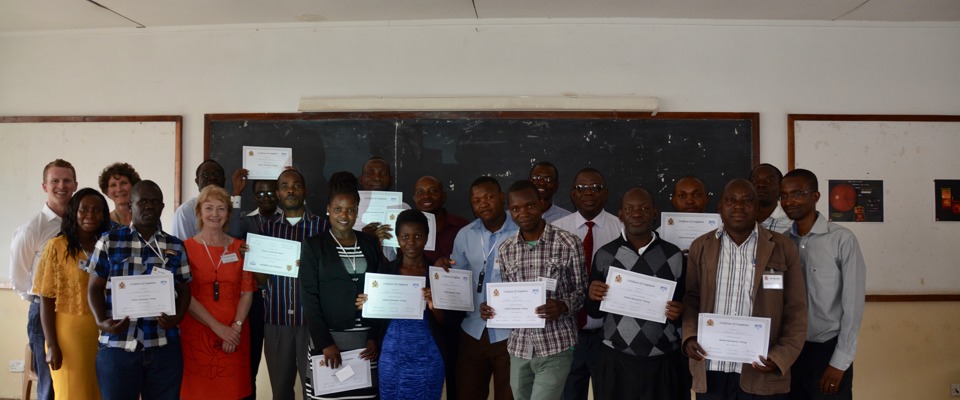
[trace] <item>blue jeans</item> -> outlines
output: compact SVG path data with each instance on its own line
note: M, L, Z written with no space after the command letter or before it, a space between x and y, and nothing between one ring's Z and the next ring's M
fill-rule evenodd
M113 348L100 344L96 362L97 379L104 400L127 400L140 398L144 400L161 399L179 400L183 369L182 349L179 340L172 340L162 347L142 348L130 353L121 348Z
M38 400L50 400L54 399L54 393L50 371L49 367L46 361L45 343L45 339L40 316L40 303L31 300L28 313L28 322L27 329L28 339L33 355L33 359L34 371L37 373L38 379L36 390Z

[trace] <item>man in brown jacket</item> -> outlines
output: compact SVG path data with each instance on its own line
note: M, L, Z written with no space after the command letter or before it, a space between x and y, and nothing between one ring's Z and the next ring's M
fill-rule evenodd
M694 378L693 388L699 399L785 398L790 389L790 368L800 352L805 340L807 319L806 296L801 264L795 244L789 239L756 223L758 204L756 191L748 180L736 179L727 184L717 206L724 226L697 239L691 244L686 281L686 293L683 300L683 351L690 359L690 368ZM770 318L770 345L767 355L750 364L706 360L708 355L697 341L698 317L700 312Z

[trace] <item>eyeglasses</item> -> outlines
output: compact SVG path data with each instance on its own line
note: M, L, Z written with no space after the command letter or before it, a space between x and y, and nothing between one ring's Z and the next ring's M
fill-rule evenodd
M260 198L273 197L277 194L273 191L260 191L262 192L257 192L254 194L256 198Z
M200 177L207 179L225 178L223 177L225 177L224 173L220 172L201 172Z
M552 183L556 181L556 179L550 176L532 176L529 178L532 182L539 183Z
M584 193L588 191L592 191L598 193L605 189L605 185L601 184L593 184L591 185L575 185L574 188L578 193Z
M794 191L787 193L782 193L778 196L780 200L788 199L793 200L799 200L814 192L814 190L803 190L801 191Z

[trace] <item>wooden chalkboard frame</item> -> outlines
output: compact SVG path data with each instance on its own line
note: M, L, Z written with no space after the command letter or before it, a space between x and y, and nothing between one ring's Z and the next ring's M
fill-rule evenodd
M960 116L938 115L872 115L850 114L789 114L787 118L788 126L788 165L790 170L796 169L796 137L795 126L798 121L827 121L880 122L884 121L907 122L943 122L960 123ZM866 295L866 301L873 302L931 302L960 301L960 294L906 294L904 295Z

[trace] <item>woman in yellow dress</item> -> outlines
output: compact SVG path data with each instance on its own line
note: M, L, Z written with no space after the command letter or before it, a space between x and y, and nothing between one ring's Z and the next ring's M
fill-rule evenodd
M60 235L49 240L45 246L35 275L33 291L41 297L41 321L47 345L47 362L51 370L53 386L57 397L67 399L100 399L95 366L98 347L98 329L87 302L88 259L99 236L110 229L109 209L105 198L94 189L84 187L73 196L63 216Z

